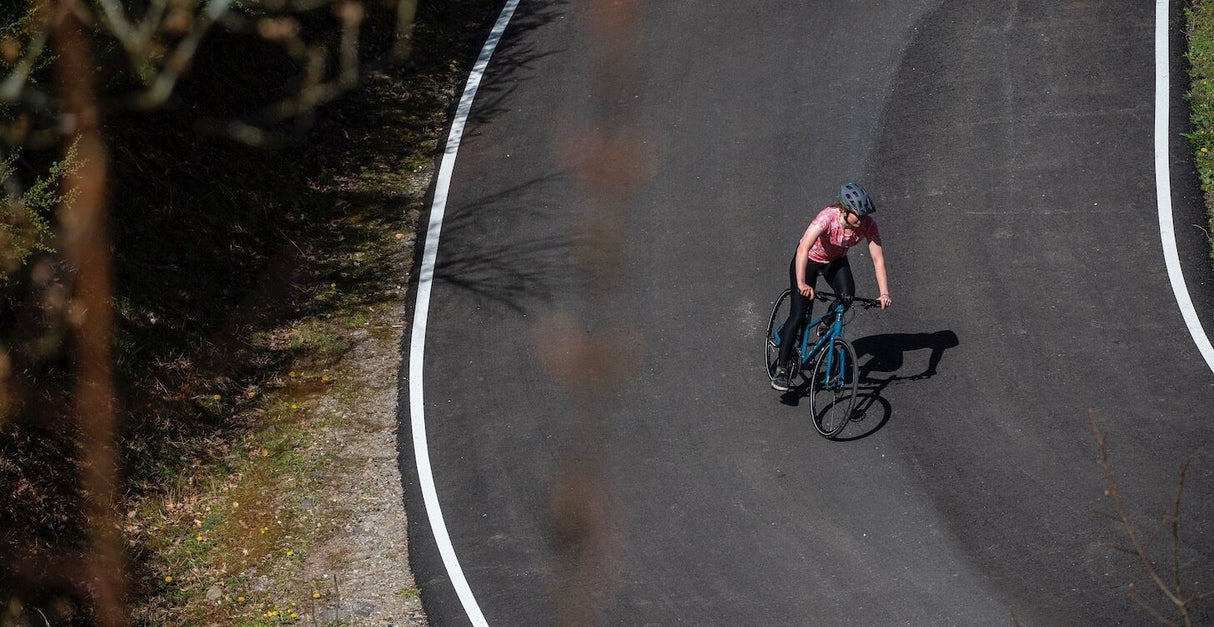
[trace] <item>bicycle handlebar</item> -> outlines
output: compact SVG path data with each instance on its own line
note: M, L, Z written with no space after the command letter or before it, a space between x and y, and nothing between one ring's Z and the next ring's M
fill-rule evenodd
M853 297L852 302L860 304L866 308L879 307L880 305L880 301L874 299L870 299L857 297ZM815 291L815 299L824 302L832 301L840 298L839 294L819 291Z

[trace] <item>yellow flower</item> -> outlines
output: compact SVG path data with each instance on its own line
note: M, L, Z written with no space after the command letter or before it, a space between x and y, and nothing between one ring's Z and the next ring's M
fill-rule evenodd
M297 411L299 409L299 405L296 403L291 403L290 407L293 411Z
M317 591L314 590L312 594L312 598L317 599L321 598L321 594Z
M197 535L196 537L196 541L198 542L202 542L204 541L204 537L201 535Z
M294 371L290 371L288 374L289 377L293 378L297 376L297 373Z
M268 529L268 527L263 527L260 529L260 533L263 534L267 533Z
M166 583L170 583L173 581L173 577L171 576L165 576L164 580L165 580Z
M293 611L290 615L290 618L294 620L294 619L298 619L298 614L294 612Z
M237 597L237 601L241 603L245 602L245 597L242 595Z
M326 375L322 375L322 382L329 382L331 378L329 375L325 374Z
M285 554L289 557L294 555L294 554L293 550L288 549Z
M212 400L218 401L222 399L221 395L217 394L215 394L212 396Z
M276 610L266 611L266 616L268 617L272 617L277 616L279 612Z

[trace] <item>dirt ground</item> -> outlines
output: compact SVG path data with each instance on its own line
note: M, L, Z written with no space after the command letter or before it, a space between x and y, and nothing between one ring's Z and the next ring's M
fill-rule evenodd
M407 519L403 504L402 484L397 462L397 375L400 365L400 342L405 314L404 299L370 319L366 331L354 334L352 347L340 365L346 377L360 383L358 392L347 398L325 397L316 410L350 417L325 431L324 440L338 444L334 454L341 460L328 470L317 496L334 511L327 533L322 534L303 566L302 579L319 583L326 591L338 590L316 618L321 624L341 620L346 624L416 626L428 625L408 562Z

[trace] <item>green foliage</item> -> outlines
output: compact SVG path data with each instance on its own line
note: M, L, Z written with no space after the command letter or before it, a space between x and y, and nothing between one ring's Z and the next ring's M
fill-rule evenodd
M29 51L30 41L38 34L37 9L35 3L27 1L0 3L0 71L7 75ZM29 83L38 84L43 72L49 68L55 57L45 51L32 62ZM8 120L11 112L8 107L0 107L0 119Z
M80 166L76 145L72 144L63 158L53 163L45 174L37 177L32 185L22 193L16 193L7 187L0 194L0 259L7 270L26 262L34 252L55 252L52 246L54 236L51 217L56 206L70 199L70 192L65 193L62 188L62 180ZM15 152L0 163L0 181L10 181L15 175L15 166L18 156Z
M1194 147L1198 172L1210 222L1209 229L1214 232L1214 0L1193 0L1192 5L1185 10L1188 25L1189 45L1187 54L1190 65L1190 89L1188 93L1191 109L1192 132L1185 135ZM1212 241L1211 259L1214 260L1214 241Z

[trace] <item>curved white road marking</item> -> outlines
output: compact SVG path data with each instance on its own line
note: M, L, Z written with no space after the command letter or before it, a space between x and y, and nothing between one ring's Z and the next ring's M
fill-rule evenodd
M447 197L455 160L472 104L489 61L520 0L508 0L484 45L470 75L458 106L438 172L420 271L411 337L409 365L409 384L411 427L417 471L429 522L444 565L466 613L473 625L486 626L486 622L460 566L443 519L433 478L426 437L423 391L423 358L429 305L440 233L445 213Z
M1155 45L1155 159L1157 196L1160 231L1167 270L1177 303L1192 337L1210 369L1214 372L1214 349L1199 320L1183 277L1175 236L1171 200L1169 161L1170 65L1169 38L1169 0L1156 0Z
M421 266L411 338L409 379L411 424L416 463L429 522L449 577L471 622L479 627L487 624L463 573L446 529L433 480L425 432L423 388L423 363L426 326L437 250L453 168L466 121L486 67L520 0L508 0L486 42L470 75L457 110L439 169ZM1214 349L1198 318L1182 274L1173 226L1168 151L1168 117L1170 109L1168 0L1156 0L1156 34L1155 141L1156 180L1160 230L1167 270L1177 302L1192 337L1210 368L1214 372Z

